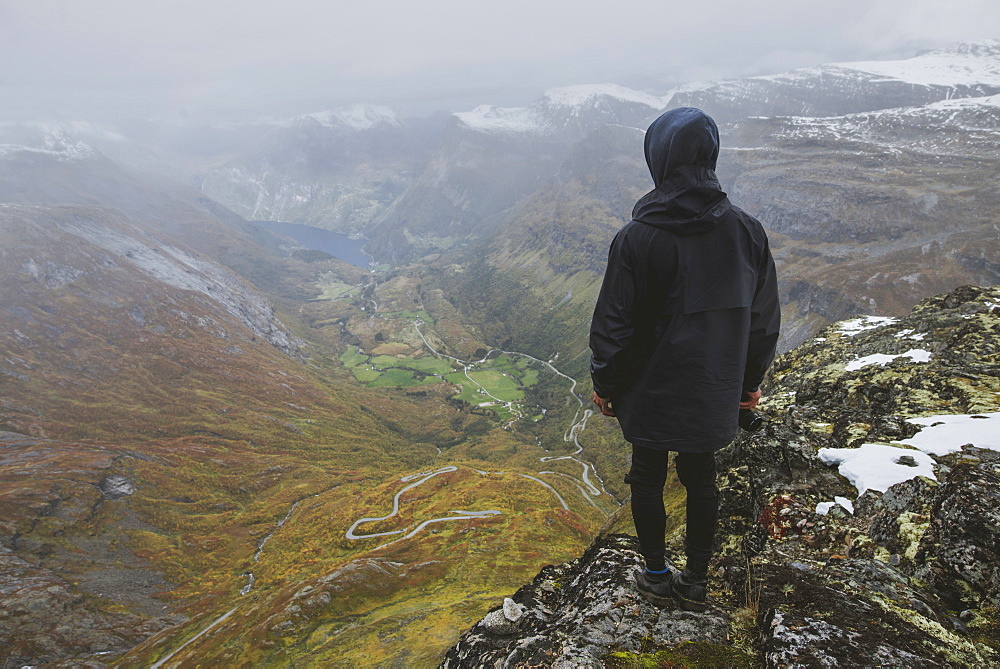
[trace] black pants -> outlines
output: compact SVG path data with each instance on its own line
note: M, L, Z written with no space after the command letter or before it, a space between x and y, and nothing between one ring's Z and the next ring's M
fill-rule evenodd
M632 466L625 480L632 487L631 508L641 551L648 569L656 571L665 569L665 532L666 516L663 501L663 490L666 479L668 452L632 445ZM685 548L688 569L700 574L705 572L713 552L713 545L718 519L718 497L714 453L678 453L674 459L679 479L686 489L686 527Z

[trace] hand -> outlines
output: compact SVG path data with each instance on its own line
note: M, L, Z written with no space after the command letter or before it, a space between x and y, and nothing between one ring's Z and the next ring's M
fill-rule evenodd
M613 409L609 398L602 398L595 391L592 400L595 405L597 405L603 415L612 417L616 417L616 414Z
M750 410L755 409L762 396L760 389L753 391L743 391L743 398L739 405L740 409Z

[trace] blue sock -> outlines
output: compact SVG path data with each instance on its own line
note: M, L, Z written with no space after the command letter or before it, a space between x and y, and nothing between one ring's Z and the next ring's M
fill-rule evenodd
M662 574L667 573L670 571L669 567L665 568L665 569L657 571L651 570L647 568L646 567L646 572L652 574Z

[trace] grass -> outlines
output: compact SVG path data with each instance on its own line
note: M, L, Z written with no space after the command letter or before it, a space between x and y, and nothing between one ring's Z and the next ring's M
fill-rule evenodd
M242 552L242 564L214 582L217 605L169 640L169 647L149 643L124 659L142 665L174 649L236 603L243 603L232 624L221 625L175 659L234 666L377 664L407 658L408 666L432 666L443 649L502 597L532 577L543 564L571 559L585 546L600 520L595 513L583 516L556 508L549 490L513 473L484 475L462 465L457 471L442 474L402 495L398 516L360 528L362 533L409 528L426 519L454 515L453 509L497 509L501 515L434 524L415 536L374 551L386 538L348 541L342 532L358 517L383 515L390 508L392 496L405 485L396 474L377 481L346 481L325 491L301 490L271 507L270 512L255 508L259 521L253 532L258 539L273 530L295 500L314 493L299 504L284 525L274 533L257 563L251 563L248 551ZM233 598L232 589L245 583L239 574L251 568L258 579L253 600ZM176 551L176 540L161 542L160 550Z
M366 363L368 359L366 355L359 353L357 346L351 346L339 358L345 367L352 368Z
M403 388L445 382L462 387L456 398L474 406L487 402L495 403L490 407L501 421L511 418L516 414L506 404L524 402L525 390L538 383L540 370L530 359L520 356L502 354L491 358L473 370L456 372L457 363L421 352L419 355L404 355L411 348L403 343L390 341L382 343L373 350L374 356L359 353L356 346L349 347L339 358L340 362L349 369L358 381L374 388L389 387ZM425 312L404 312L399 314L416 314ZM542 415L530 411L538 418Z
M494 397L502 401L511 402L523 399L524 395L515 381L507 374L499 370L488 370L479 371L470 371L469 375L473 380L484 388Z
M452 364L447 360L431 356L427 356L419 358L411 358L407 360L406 366L429 374L445 375L455 370Z
M334 280L330 283L320 283L318 286L320 290L320 295L315 299L330 300L334 300L358 294L361 289L357 286L338 282Z
M414 378L412 372L402 369L388 369L368 384L371 387L405 387L420 384Z

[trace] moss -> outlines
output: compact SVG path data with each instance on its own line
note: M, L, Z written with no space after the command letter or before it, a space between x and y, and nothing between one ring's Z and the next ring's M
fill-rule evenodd
M898 536L900 540L905 546L903 553L906 558L913 561L919 548L922 537L930 525L930 519L927 515L915 513L907 511L901 514L897 519L898 527Z
M1000 651L1000 609L993 607L983 607L975 612L975 616L968 626L970 638L975 642L986 645L995 650Z
M944 628L939 622L928 619L908 606L901 606L876 593L873 593L876 600L883 609L896 615L928 636L940 640L931 649L941 652L948 666L973 666L982 665L984 659L974 643L975 639L970 640Z
M847 441L848 443L856 441L860 441L866 439L872 427L869 423L854 423L847 426L845 430L848 436Z
M612 652L606 657L605 665L611 669L616 669L680 667L700 668L735 667L754 667L760 664L753 655L733 646L703 642L685 641L676 645L647 652L634 653L622 651Z

